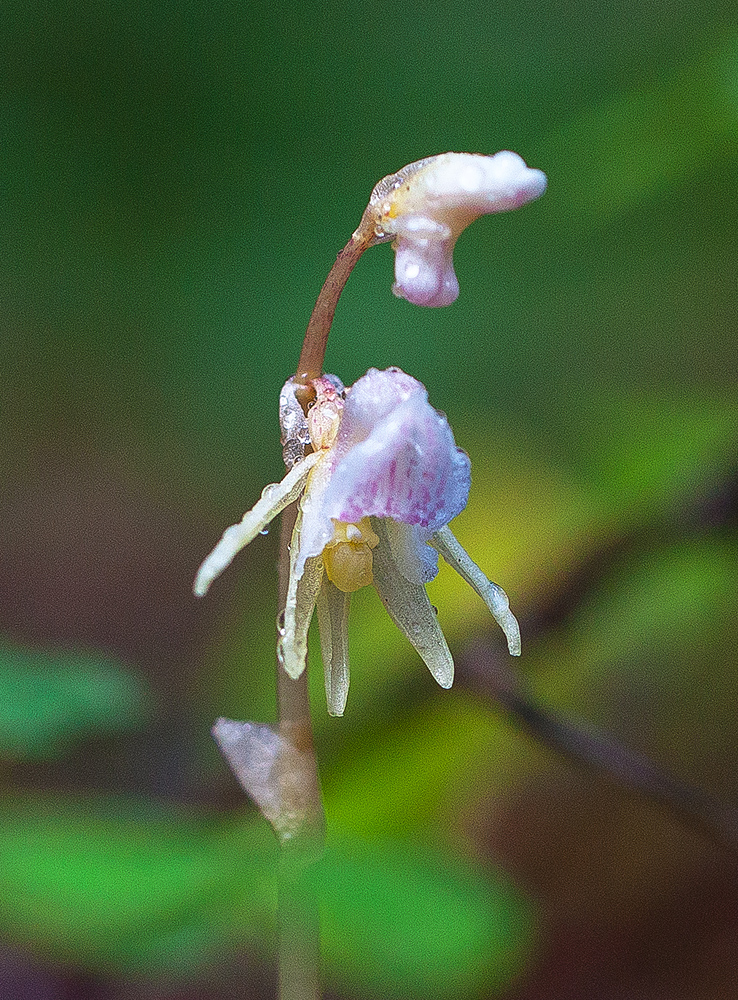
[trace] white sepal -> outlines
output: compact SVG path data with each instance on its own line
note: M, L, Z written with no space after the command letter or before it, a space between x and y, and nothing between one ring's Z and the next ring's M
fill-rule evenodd
M300 534L303 516L299 510L291 541L289 583L283 619L278 630L277 657L287 674L293 679L297 679L305 669L307 658L307 648L308 632L324 572L324 565L321 557L309 558L305 562L302 574L298 579L295 569L300 545Z
M516 618L510 609L509 600L503 589L488 579L479 567L473 561L446 524L431 537L429 542L441 555L444 559L480 596L503 631L506 637L510 654L517 656L521 654L521 641L519 625Z
M323 579L317 601L317 607L322 657L324 666L327 709L329 715L339 717L344 714L349 688L348 619L351 594L340 591L325 575Z
M411 582L400 571L393 556L385 524L381 519L373 519L372 525L380 540L373 552L373 582L386 609L392 619L415 648L440 686L449 689L453 684L454 666L452 657L433 608L423 585Z
M321 453L312 453L296 463L279 484L268 485L262 492L261 498L254 507L243 516L242 520L226 529L217 545L201 564L193 586L193 593L199 597L205 595L214 579L230 564L237 553L254 539L280 512L300 495L311 469L321 457Z

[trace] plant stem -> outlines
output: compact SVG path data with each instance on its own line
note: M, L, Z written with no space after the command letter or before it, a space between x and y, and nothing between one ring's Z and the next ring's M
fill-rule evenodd
M320 996L320 941L318 904L301 877L306 868L318 860L323 850L325 821L311 723L307 670L296 680L289 677L281 664L277 661L276 672L278 722L279 736L298 752L281 755L278 778L284 815L298 818L296 823L288 823L289 835L280 837L281 851L278 924L279 980L279 1000L317 1000ZM306 383L321 375L328 337L339 298L359 257L375 241L373 216L368 208L358 228L337 258L320 292L307 328L297 369L298 378ZM278 604L280 610L285 607L289 583L290 545L297 514L297 504L293 504L282 513L280 538ZM300 401L305 411L310 400L310 389L306 384L304 396Z
M318 902L313 893L300 878L306 863L304 858L293 856L293 847L288 843L282 843L280 864L278 950L279 958L278 979L280 1000L319 1000L321 995L320 976L320 935Z
M324 821L321 793L314 750L307 678L307 669L296 681L289 677L281 664L277 662L276 674L278 721L279 734L297 750L304 763L295 777L294 787L289 774L280 775L282 783L282 796L286 803L293 800L296 814L303 816L299 831L287 838L292 843L303 837L318 845L322 845ZM280 609L285 607L289 578L289 548L297 513L297 504L293 504L282 513L280 538L278 602Z
M283 810L301 818L289 837L280 837L281 854L279 876L278 929L279 1000L317 1000L320 996L320 939L317 901L309 895L301 876L305 869L321 857L324 841L324 813L312 732L307 677L307 669L296 681L290 678L278 661L276 672L279 735L299 752L283 756L279 776ZM278 601L280 609L285 606L289 577L289 547L297 513L296 503L282 513L280 540Z
M315 305L308 324L297 369L298 378L305 381L321 376L328 337L339 298L352 271L363 252L376 242L372 215L367 208L359 226L346 245L340 252L324 283Z

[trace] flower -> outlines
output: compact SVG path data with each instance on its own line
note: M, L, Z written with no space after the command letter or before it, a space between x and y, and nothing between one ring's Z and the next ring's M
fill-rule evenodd
M519 628L504 592L481 572L451 533L448 523L466 507L470 484L470 458L457 447L446 417L432 408L423 385L396 367L382 371L373 368L348 389L332 374L310 380L316 399L305 417L295 392L302 387L294 378L287 381L280 396L280 420L287 473L281 483L266 486L258 503L237 524L228 528L197 574L193 591L201 597L232 559L291 502L301 499L291 543L288 594L279 625L278 657L288 675L297 679L306 667L308 627L317 606L329 714L343 715L349 686L348 615L351 593L372 583L393 620L410 641L442 688L452 686L454 663L424 585L436 576L438 552L479 593L505 632L511 654L520 654Z
M528 168L520 156L510 151L502 151L492 156L451 152L422 159L383 179L373 189L369 205L374 207L379 218L376 227L377 243L392 239L396 253L394 294L419 306L445 306L455 301L459 293L458 281L453 268L453 249L459 234L480 215L515 209L541 196L548 182L543 171Z

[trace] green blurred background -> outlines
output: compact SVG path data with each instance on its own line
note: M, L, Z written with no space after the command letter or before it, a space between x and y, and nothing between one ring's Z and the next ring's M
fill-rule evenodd
M276 533L256 541L202 603L190 597L194 570L216 539L282 472L276 417L277 392L295 365L305 324L329 266L357 223L374 182L408 162L439 151L514 149L549 175L549 193L520 212L481 220L464 235L455 253L461 298L448 310L420 310L391 296L392 251L382 246L362 259L339 306L326 364L348 384L371 366L398 365L423 381L473 460L471 504L454 526L473 556L507 590L524 626L521 670L544 703L582 717L726 802L737 802L736 632L738 476L735 380L738 24L732 0L469 3L82 3L5 1L0 12L0 138L2 327L0 397L0 997L183 1000L274 995L274 848L270 832L242 796L208 736L214 717L272 719ZM680 998L731 997L738 972L736 863L654 806L561 762L503 716L483 680L505 651L477 601L443 570L430 590L457 659L458 684L442 693L368 591L356 595L351 621L352 685L345 719L326 718L317 650L311 680L331 847L312 879L322 901L326 982L333 997Z

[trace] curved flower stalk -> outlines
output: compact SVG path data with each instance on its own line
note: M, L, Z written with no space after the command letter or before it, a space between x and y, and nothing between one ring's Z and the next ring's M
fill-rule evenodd
M523 159L514 152L502 151L492 156L451 152L422 159L385 178L376 185L370 198L369 209L378 214L375 229L377 242L392 240L396 253L394 294L417 305L444 306L453 303L459 295L459 285L453 266L453 250L458 236L471 222L482 215L515 209L541 196L548 182L543 171L528 168Z
M266 487L259 502L239 523L228 528L197 574L194 590L200 597L237 554L291 501L301 498L291 544L288 592L279 627L278 657L289 677L298 678L306 667L308 625L317 606L329 714L343 715L349 687L348 620L350 593L373 584L393 620L411 642L440 685L446 689L453 683L454 663L424 585L436 576L438 552L478 592L506 634L510 654L520 654L520 632L504 592L486 578L451 533L448 523L466 507L470 484L469 457L456 446L447 418L430 407L424 385L395 367L384 371L372 369L347 390L335 376L325 375L310 381L316 400L305 416L295 394L302 386L293 378L285 384L280 399L280 419L287 474L281 483Z

